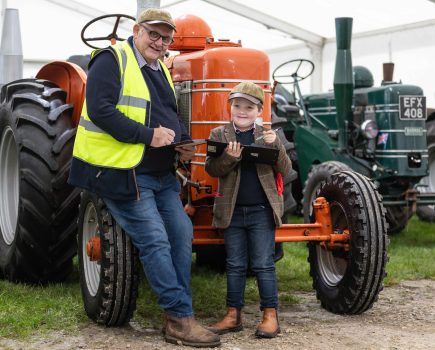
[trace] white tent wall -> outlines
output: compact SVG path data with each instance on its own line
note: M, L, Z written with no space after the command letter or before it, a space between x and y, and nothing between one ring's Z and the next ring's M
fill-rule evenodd
M394 62L395 66L394 73L394 81L401 81L405 84L410 84L420 86L427 98L427 106L431 107L435 107L435 65L433 59L435 52L435 20L431 24L398 31L393 31L389 33L355 37L352 42L352 47L353 65L362 65L368 68L372 72L376 85L380 84L382 80L382 64L385 62ZM325 46L323 65L323 84L324 88L332 88L334 66L335 62L335 41Z
M51 0L0 0L2 7L17 8L19 12L23 45L24 67L23 77L33 77L44 63L53 60L64 60L74 54L89 54L92 50L84 45L80 38L81 29L89 21L99 15L118 12L135 16L136 0L129 0L124 2L101 0L92 1L87 5L78 0L66 2ZM435 66L433 62L435 55L435 20L427 19L425 21L362 33L355 30L352 41L353 64L366 66L373 74L377 86L382 79L382 63L391 61L395 63L394 77L396 81L421 86L427 97L427 106L435 107ZM201 1L190 1L180 2L163 0L161 5L174 4L167 7L175 17L187 13L192 13L203 18L210 24L215 38L225 38L232 33L231 40L242 39L243 46L266 50L270 58L271 71L280 64L291 59L302 58L313 59L313 50L305 44L292 39L288 36L263 26ZM335 40L331 38L326 40L322 53L317 61L321 63L321 68L313 76L313 82L310 78L302 82L301 87L303 93L327 91L332 88L335 57ZM328 16L328 37L332 36L333 20L335 14L324 14L323 19ZM354 16L354 28L367 20L366 15L360 17ZM426 1L426 18L430 16L431 10L435 5ZM124 36L129 36L130 30L125 30L120 33ZM280 43L284 47L275 46L268 46L272 43ZM107 25L107 34L112 29ZM252 6L251 0L245 5Z
M85 4L83 9L72 6L69 8L63 6L61 1L55 2L44 0L2 0L2 6L18 9L21 28L22 43L24 60L23 71L23 77L27 78L34 77L43 64L47 63L54 60L66 60L69 56L79 54L89 54L92 50L83 43L80 36L83 26L92 19L110 12L96 10L91 12ZM131 34L130 25L129 30L122 30L118 33L123 37L127 37ZM112 27L107 24L102 24L106 35L112 31ZM130 11L129 15L136 16L135 12ZM136 1L128 0L133 2L133 8L135 8Z
M299 44L287 48L283 50L281 49L266 50L270 60L271 74L275 68L287 61L298 59L305 59L312 60L312 54L311 50L307 45L303 44ZM323 73L316 77L314 74L319 69L315 64L315 70L311 76L304 80L299 83L302 93L305 94L313 92L318 92L323 91L322 81L323 79ZM319 79L318 85L322 87L318 89L313 89L312 85L313 75L314 79ZM286 87L290 90L292 90L292 86Z
M352 40L352 59L353 65L359 65L367 67L372 73L374 77L375 85L379 85L383 79L382 63L387 62L395 62L394 81L402 81L402 83L421 86L427 99L427 107L435 107L435 66L433 58L435 54L435 21L425 21L399 29L362 33L355 35ZM322 61L321 90L316 91L311 88L310 78L303 82L302 93L314 93L327 91L333 88L333 82L335 65L336 45L334 38L327 40L323 49ZM271 71L280 64L288 60L299 58L311 59L311 50L305 45L296 45L282 50L278 49L267 51L271 64Z

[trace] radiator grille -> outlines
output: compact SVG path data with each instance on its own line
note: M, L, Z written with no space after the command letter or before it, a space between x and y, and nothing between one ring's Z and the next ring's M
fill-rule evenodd
M184 81L186 82L178 83L174 84L177 97L178 108L178 112L181 119L189 135L191 135L191 115L192 95L191 91L192 81Z

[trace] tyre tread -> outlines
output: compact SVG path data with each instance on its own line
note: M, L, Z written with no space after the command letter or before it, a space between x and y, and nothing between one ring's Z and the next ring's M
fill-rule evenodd
M7 257L1 260L0 268L7 279L17 282L40 283L56 282L66 279L72 268L72 259L76 251L75 237L79 198L79 192L66 183L72 155L74 129L71 118L71 105L65 105L66 93L52 82L38 79L23 79L3 86L1 92L4 117L3 122L13 128L19 154L20 182L18 222L16 226L14 241L10 248L3 245L0 254ZM54 122L50 122L48 117L54 108L61 111Z
M387 234L387 225L385 217L386 212L382 204L382 199L373 183L363 175L350 171L345 171L332 175L323 182L316 195L325 196L328 201L337 199L331 197L336 188L346 199L350 218L350 237L351 252L348 257L348 265L342 280L333 288L327 288L317 270L316 244L310 243L310 252L309 256L310 268L310 274L313 278L313 287L316 291L317 298L321 301L322 306L329 311L340 314L359 314L369 309L377 299L380 292L383 288L383 280L386 274L385 267L388 259L387 254L388 239Z
M100 284L99 290L101 290L94 299L95 307L90 307L86 304L89 302L85 297L85 308L90 318L94 319L97 323L109 326L121 326L127 323L132 317L136 307L136 300L138 295L139 277L139 268L137 252L133 246L130 239L110 214L103 201L86 192L85 199L92 196L101 220L100 230L100 234L102 254ZM82 294L85 295L86 284L81 280ZM81 208L85 207L83 199L82 200ZM83 224L79 223L79 232ZM82 218L83 214L78 215Z

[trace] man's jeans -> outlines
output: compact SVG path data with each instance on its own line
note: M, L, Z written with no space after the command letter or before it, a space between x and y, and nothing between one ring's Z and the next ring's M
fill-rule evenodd
M149 283L157 295L160 307L173 316L182 317L193 315L190 285L190 279L193 230L191 221L184 211L179 195L180 184L173 174L160 177L145 175L137 175L137 182L141 200L129 201L113 200L105 198L104 200L112 215L118 223L129 235L134 245L139 250L139 256Z
M276 277L274 259L275 235L275 224L272 209L268 207L258 205L256 206L236 206L233 215L230 225L224 232L227 260L227 306L232 307L241 308L244 304L244 295L248 265L255 274L259 289L261 309L266 308L277 308L278 302L277 282Z

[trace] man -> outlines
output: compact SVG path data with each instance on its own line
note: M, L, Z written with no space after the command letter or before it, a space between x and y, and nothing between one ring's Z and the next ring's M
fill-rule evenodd
M73 185L93 191L103 198L112 215L129 236L137 249L148 281L158 297L158 303L165 312L164 332L166 341L196 347L209 347L221 345L219 337L198 324L193 316L190 282L192 227L191 221L184 212L179 195L180 185L174 174L174 163L178 157L181 161L189 161L193 156L196 149L192 146L180 146L175 149L159 147L190 139L178 117L174 87L168 70L159 59L167 50L171 43L176 26L169 13L159 9L149 9L142 12L133 28L133 36L109 48L95 51L90 62L85 101L74 147L73 159L69 181Z

